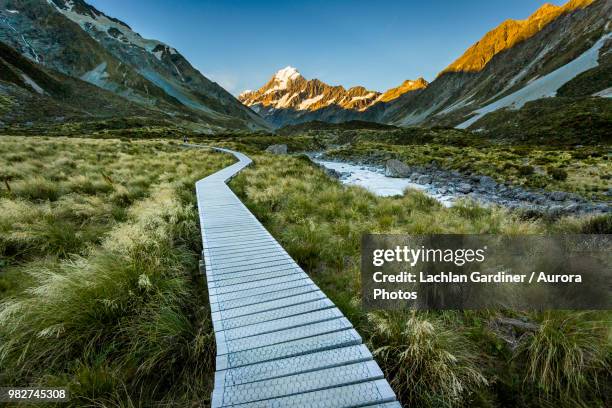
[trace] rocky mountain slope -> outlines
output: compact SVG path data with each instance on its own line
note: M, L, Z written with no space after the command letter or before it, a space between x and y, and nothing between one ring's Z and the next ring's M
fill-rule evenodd
M162 121L156 111L141 106L110 92L83 81L46 68L32 61L0 41L0 128L21 123L30 127L41 121L58 126L65 122L82 121L98 121L110 119L115 120L132 117L146 118L149 122Z
M236 100L232 95L197 71L177 50L158 41L144 39L126 24L99 11L81 0L0 0L0 40L16 49L34 62L70 77L77 78L113 93L147 110L157 111L160 117L168 117L197 129L211 131L226 129L264 129L269 127L259 116Z
M487 34L440 74L425 90L409 98L400 98L377 118L383 122L406 126L419 124L467 127L478 127L476 122L488 113L501 109L512 110L520 109L527 103L538 99L556 96L561 87L570 86L573 81L580 81L581 74L591 72L591 79L587 81L593 89L581 97L605 96L607 88L612 86L610 70L606 68L612 41L610 33L611 26L612 4L609 0L573 0L562 6L545 4L527 19L522 21L508 20Z
M376 105L382 105L398 98L404 94L423 89L427 86L427 82L422 78L412 81L408 80L399 86L382 93L359 86L346 89L342 86L331 86L317 79L307 80L294 68L289 66L278 71L263 87L256 91L245 91L239 96L239 100L257 112L276 127L316 120L321 120L334 123L351 120L359 118L367 120L369 115L364 113Z
M583 8L591 4L594 0L573 0L562 6L556 6L547 2L525 20L517 20L509 19L505 21L500 25L486 34L483 38L473 45L460 57L445 69L441 72L477 72L483 69L486 64L497 54L507 49L511 48L519 43L528 39L537 33L545 26L561 15L577 9Z

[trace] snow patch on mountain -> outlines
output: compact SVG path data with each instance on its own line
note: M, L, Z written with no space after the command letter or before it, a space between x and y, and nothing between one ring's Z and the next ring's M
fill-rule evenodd
M608 88L593 94L593 96L600 97L608 98L612 98L612 87L610 87Z
M45 93L43 89L33 80L28 76L25 74L21 74L21 76L25 83L29 85L32 88L38 93L42 95Z
M275 106L278 108L284 108L289 107L292 100L298 96L297 92L292 94L287 93L279 100L278 101Z
M103 62L97 66L92 70L87 72L81 76L81 79L85 81L100 87L105 88L106 86L106 80L109 76L107 72L106 73L107 63Z
M356 101L369 99L377 95L375 94L377 93L371 92L367 94L362 96L356 96L351 98L351 102Z
M323 99L324 95L320 94L311 98L306 99L302 101L298 107L298 110L304 110Z
M2 22L21 39L27 51L27 57L38 63L42 62L39 55L35 49L25 36L14 27L9 20L8 16L5 16L0 10L0 22ZM19 11L15 10L5 10L10 14L19 14Z
M557 90L566 83L581 73L598 66L599 51L603 45L605 41L612 37L612 33L607 33L598 40L593 46L578 57L567 64L531 82L527 85L519 90L473 112L476 115L455 127L461 129L466 129L485 115L502 108L519 109L526 103L530 101L542 98L556 96Z
M454 103L448 107L435 114L437 116L444 115L452 112L463 107L468 105L473 102L474 95L472 94L471 94L466 97Z
M65 16L80 26L83 30L87 31L92 28L107 35L117 41L126 42L132 45L142 48L151 53L161 60L161 56L153 50L160 45L168 49L172 48L158 41L145 39L133 31L127 26L117 21L112 20L102 13L96 13L92 11L93 16L89 14L80 14L74 10L74 3L71 1L66 1L67 8L60 7L51 0L47 0L48 3ZM122 36L112 36L108 30L121 32Z

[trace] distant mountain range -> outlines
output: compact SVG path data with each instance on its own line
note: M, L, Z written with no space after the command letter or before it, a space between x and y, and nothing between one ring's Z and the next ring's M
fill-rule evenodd
M121 97L130 109L115 112L115 116L128 115L140 115L169 121L202 131L216 131L226 129L243 129L252 130L267 129L268 125L262 118L243 105L224 89L201 74L175 49L158 41L145 39L135 32L126 24L99 11L81 0L0 0L0 41L13 48L35 63L39 64L46 74L61 82L66 77L70 77L70 88L79 88L85 82ZM50 90L22 72L15 71L17 75L23 78L30 91L29 99L38 96L44 98L48 107L61 107L54 116L61 118L70 101L60 99ZM13 108L21 109L16 90L4 83L4 94L12 93ZM95 109L81 112L84 117L98 117L101 113ZM55 104L50 103L49 98L55 99ZM18 115L13 114L12 119L19 119ZM72 109L73 116L79 112Z
M430 83L421 78L407 80L397 87L381 92L359 86L350 88L329 85L317 79L305 79L294 67L280 69L260 90L243 92L237 99L196 70L175 48L155 40L144 39L126 24L99 11L82 0L0 0L0 129L6 124L61 124L75 121L90 122L113 120L117 122L166 124L200 132L222 132L228 130L259 131L313 121L332 123L369 121L398 126L450 126L490 131L503 125L507 131L520 125L525 117L536 115L548 121L546 114L563 118L563 112L579 112L584 127L593 120L604 124L612 114L612 37L611 30L612 0L572 0L562 6L545 4L525 20L508 20L486 34Z
M289 66L275 73L267 84L256 91L245 91L239 95L239 100L254 110L272 124L278 126L316 120L348 121L358 116L362 112L380 103L384 104L398 98L403 94L424 89L428 84L422 77L415 80L407 80L399 86L383 93L366 89L361 86L346 89L342 86L331 86L317 79L307 80L294 68Z
M542 98L556 96L589 97L608 97L612 95L611 49L612 45L610 17L612 1L606 0L572 0L561 7L546 3L525 20L508 20L489 32L442 72L429 84L421 78L415 81L407 81L399 87L381 93L357 87L346 90L340 86L330 86L316 79L306 80L294 68L288 67L276 73L266 85L257 91L249 91L240 95L239 99L277 127L312 121L322 121L336 123L352 120L372 121L402 126L419 125L438 125L464 127L477 126L477 122L488 113L504 108L512 110L520 109L525 103Z

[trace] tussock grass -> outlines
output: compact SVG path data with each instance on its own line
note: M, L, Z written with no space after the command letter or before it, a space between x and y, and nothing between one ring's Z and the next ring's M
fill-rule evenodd
M70 387L73 406L140 406L165 405L186 406L209 399L214 369L214 337L204 285L197 277L200 242L193 190L195 181L232 162L230 156L195 150L186 150L164 142L134 142L129 144L129 154L124 154L125 145L112 140L53 140L8 138L0 142L15 152L35 151L49 159L48 171L42 173L44 182L56 186L59 193L54 202L43 196L24 195L20 189L0 194L0 287L7 286L0 308L0 385L22 384ZM16 177L26 183L30 174L19 173ZM68 153L76 146L82 150L77 154Z
M157 141L146 141L130 143L113 140L96 140L59 138L53 139L4 137L0 143L0 176L8 183L0 186L0 256L13 264L52 254L64 259L71 254L83 255L89 247L100 243L99 237L110 230L114 224L125 220L127 208L148 195L151 186L164 181L174 182L181 178L189 184L193 180L189 177L198 166L196 151L185 151L175 144ZM183 156L190 160L185 164Z
M360 240L363 233L410 233L414 234L447 233L519 234L572 233L600 228L607 220L563 218L550 225L544 220L524 220L499 208L483 208L467 200L447 209L418 191L407 191L403 197L379 198L361 188L344 186L326 176L322 170L299 158L254 154L255 165L245 170L232 181L231 185L247 205L351 321L375 352L376 358L403 404L422 407L461 406L539 406L549 404L564 406L568 393L562 393L552 384L574 382L595 406L604 406L610 379L610 353L598 353L595 360L586 358L597 351L610 350L609 319L606 325L609 336L590 334L580 339L579 331L557 327L551 337L551 323L536 314L529 318L544 321L542 333L524 339L524 352L514 355L488 325L500 312L449 311L441 313L409 313L405 312L365 314L360 307ZM584 319L586 327L602 320L603 311L585 315L568 313L574 321ZM588 387L569 379L585 378L608 386ZM598 370L593 370L587 361L598 362ZM528 353L549 353L537 359ZM558 368L551 380L549 366ZM585 348L587 337L591 343L592 352ZM572 360L569 350L577 359L584 358L583 362ZM517 312L505 311L512 316L523 316ZM535 365L530 369L525 361Z
M157 405L182 406L208 404L214 361L214 338L203 284L194 278L200 249L193 190L194 181L232 162L229 156L196 149L184 150L169 142L71 139L7 138L0 140L0 168L11 189L0 184L0 331L0 385L24 384L71 387L74 406L148 407ZM232 181L233 189L350 319L372 349L403 404L414 406L606 406L610 388L610 323L606 313L529 315L541 328L531 336L525 336L515 353L506 351L487 323L500 312L364 313L359 304L359 249L362 234L371 232L528 234L606 230L609 219L583 220L564 218L551 225L542 220L524 221L500 209L484 209L466 201L448 210L419 192L409 191L401 198L379 198L358 187L343 187L304 159L257 154L246 138L232 141L251 153L256 163ZM41 192L46 184L54 186L56 197Z
M611 375L610 356L612 349L608 340L611 334L612 321L609 315L594 314L590 312L578 312L550 311L541 316L540 329L524 340L516 353L515 358L522 361L526 367L524 380L535 384L545 400L555 400L564 401L564 406L591 406L597 403L589 398L610 384L600 384L600 378Z
M462 333L448 328L437 318L415 313L376 312L368 314L368 319L373 329L375 343L381 345L373 352L386 367L390 382L397 393L403 396L404 402L409 406L423 406L452 407L462 403L470 394L487 385L487 381L481 371L479 365L478 351Z

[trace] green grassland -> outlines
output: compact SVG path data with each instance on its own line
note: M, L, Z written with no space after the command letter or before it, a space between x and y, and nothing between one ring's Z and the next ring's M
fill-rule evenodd
M414 190L399 198L379 198L358 187L346 187L328 177L306 159L255 155L255 165L236 177L230 184L252 211L349 318L368 342L396 392L406 406L442 407L471 406L600 406L610 391L611 336L610 313L520 313L516 311L413 313L384 312L365 314L360 307L359 249L363 233L462 233L527 234L592 232L601 225L610 223L610 217L578 219L565 218L551 224L540 221L524 221L500 209L485 209L468 202L448 208ZM491 322L502 316L512 316L539 323L538 332L523 335L516 349L511 351L491 327Z
M23 138L4 137L0 141L0 165L2 180L0 198L0 385L21 385L68 386L72 392L72 406L150 406L155 403L185 406L196 400L206 400L210 394L215 352L207 298L197 267L201 248L193 187L194 181L232 163L230 156L199 150L187 150L167 141L141 141Z
M233 162L231 157L204 149L185 149L173 141L22 137L2 137L0 145L0 385L70 386L73 406L207 406L214 369L214 341L205 286L197 271L200 243L193 182ZM360 306L359 255L361 234L368 232L534 234L608 231L612 222L609 216L578 218L566 217L555 221L525 220L500 208L482 208L467 201L448 209L420 193L411 191L399 198L379 198L360 188L343 186L303 156L272 156L261 151L271 143L288 143L291 151L319 150L330 141L321 137L225 135L198 141L239 149L254 158L254 164L234 178L230 186L352 322L373 351L403 404L422 407L501 406L607 406L611 401L612 326L608 312L525 313L514 311L400 313L394 312L363 313ZM538 324L537 331L523 333L516 348L509 348L491 322L505 315Z

